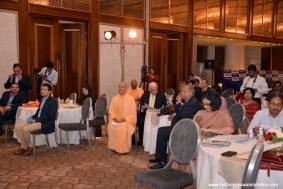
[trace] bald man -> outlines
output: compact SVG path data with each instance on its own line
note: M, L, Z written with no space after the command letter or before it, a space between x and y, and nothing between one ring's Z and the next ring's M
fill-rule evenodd
M119 84L119 94L113 97L110 104L109 111L109 120L107 128L108 136L108 148L120 154L127 153L131 150L131 139L134 132L134 126L136 123L137 117L136 110L136 106L134 98L131 95L127 94L127 85L124 81Z

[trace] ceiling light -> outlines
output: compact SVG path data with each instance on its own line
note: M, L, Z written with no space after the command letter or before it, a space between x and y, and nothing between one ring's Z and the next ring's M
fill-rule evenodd
M129 38L132 39L136 39L137 38L137 34L136 30L130 30L129 33Z

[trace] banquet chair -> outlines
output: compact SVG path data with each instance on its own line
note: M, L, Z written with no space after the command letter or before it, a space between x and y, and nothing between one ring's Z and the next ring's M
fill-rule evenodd
M154 170L150 170L145 172L139 173L135 176L136 188L139 189L141 184L145 184L157 189L172 189L181 188L193 184L194 188L196 188L196 169L193 162L197 155L201 141L201 136L199 127L195 121L186 118L179 121L174 127L171 132L169 142L169 146L172 158L168 162L163 169ZM174 169L170 167L174 160L178 163L183 164L189 164L192 173L185 172L180 170Z
M74 92L69 95L69 100L73 100L74 103L76 103L77 98L77 94Z
M59 124L59 130L60 140L62 143L62 130L66 132L67 145L68 151L69 149L69 132L72 131L79 131L81 138L81 131L86 131L88 143L89 143L90 148L92 147L91 142L91 135L89 125L89 119L92 108L92 101L89 97L84 100L82 107L81 115L82 117L81 121L78 123L63 123Z
M96 127L100 127L104 125L105 125L106 128L107 122L106 118L107 106L107 98L104 96L100 96L97 100L95 104L94 117L94 119L93 120L89 120L89 127L91 127L93 131L92 132L95 140L95 131ZM106 134L107 136L107 132L106 130Z
M175 93L174 89L170 88L168 88L165 92L166 95L169 96L173 96Z
M35 157L36 147L36 136L39 135L45 135L46 142L48 150L49 148L50 150L50 144L48 139L48 135L54 133L54 134L56 145L59 151L60 151L60 148L58 142L57 134L56 130L56 126L55 125L54 131L49 133L43 133L41 129L31 132L33 143L33 154ZM56 122L59 116L60 107L58 106L57 114L56 117L55 122Z
M230 97L233 97L234 93L234 90L232 89L229 89L225 90L222 94L222 96L226 99Z
M237 104L233 104L229 109L229 113L233 120L234 128L234 129L238 131L239 134L243 134L241 132L241 128L243 124L246 119L246 114L244 106L242 104L236 103Z
M15 120L6 120L8 121L4 121L0 122L1 125L0 126L2 126L1 128L5 130L5 134L4 132L5 136L5 143L7 143L8 139L8 131L14 129L15 124Z
M235 99L231 97L227 97L229 98L226 98L227 106L228 110L232 105L237 103Z
M256 183L259 170L262 157L264 148L264 144L261 142L257 142L259 143L255 144L251 151L247 160L247 161L244 172L243 177L242 183L245 184L254 184ZM249 189L256 188L253 186L243 186L240 188L245 189Z

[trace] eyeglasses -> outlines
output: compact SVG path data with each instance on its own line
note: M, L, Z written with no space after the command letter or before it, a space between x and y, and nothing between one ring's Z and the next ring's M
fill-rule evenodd
M282 107L282 103L277 103L277 104L272 102L270 103L268 103L272 106Z

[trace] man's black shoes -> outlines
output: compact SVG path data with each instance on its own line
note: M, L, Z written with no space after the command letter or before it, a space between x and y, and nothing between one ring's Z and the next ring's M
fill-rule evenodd
M150 166L150 169L162 169L166 164L162 162L160 162L154 165Z

